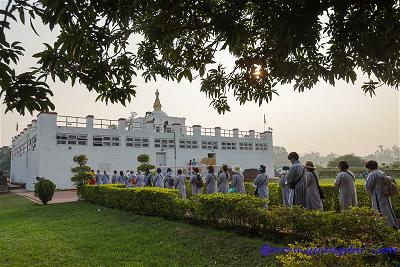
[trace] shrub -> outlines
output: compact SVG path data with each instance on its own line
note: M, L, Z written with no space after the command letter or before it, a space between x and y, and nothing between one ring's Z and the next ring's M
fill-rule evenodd
M178 190L173 190L154 187L132 188L124 188L119 185L109 185L92 186L86 185L79 188L78 191L80 198L86 201L112 208L116 208L132 212L143 215L159 216L167 218L182 218L183 215L179 213L184 204L180 197Z
M150 170L155 168L155 165L151 164L149 164L150 158L150 156L146 154L142 154L137 157L137 161L141 164L137 167L137 171L145 172L147 168L148 169Z
M325 198L322 200L325 211L340 211L339 193L338 189L332 185L321 184L321 188L324 194ZM281 189L277 183L269 183L268 187L269 189L269 194L268 205L275 206L282 206L282 193ZM369 208L372 206L371 202L371 198L369 194L365 191L364 185L356 185L357 196L358 202L358 207L365 207ZM395 213L398 218L400 215L400 195L395 195L397 196L391 198L392 205ZM245 185L247 195L253 195L254 189L252 183L246 182ZM186 182L186 188L187 196L190 200L192 197L192 193L191 186L187 180ZM206 192L206 186L204 185L202 190L204 195Z
M56 187L56 186L52 181L42 178L35 184L34 192L35 196L39 197L39 198L45 206L50 200L51 200L54 194Z
M90 167L86 165L88 160L86 156L87 155L81 154L73 157L73 161L79 166L71 168L71 171L74 175L71 177L71 181L74 182L75 186L78 187L89 182L90 179L94 179L95 175L95 174L91 172L91 168Z

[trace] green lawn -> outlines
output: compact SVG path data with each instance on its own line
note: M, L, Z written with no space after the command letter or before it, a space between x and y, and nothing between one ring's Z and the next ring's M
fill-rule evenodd
M275 264L272 257L261 257L259 251L264 241L259 239L242 237L234 233L195 226L154 217L139 216L132 213L110 209L82 202L41 206L35 204L21 197L10 194L0 196L0 266L116 266L120 265L139 266L270 266Z

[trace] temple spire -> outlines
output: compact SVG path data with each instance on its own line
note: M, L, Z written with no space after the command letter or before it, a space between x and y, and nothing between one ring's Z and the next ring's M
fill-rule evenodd
M156 97L153 107L155 112L156 111L161 111L161 108L162 106L159 99L159 92L157 88L155 95L156 95Z

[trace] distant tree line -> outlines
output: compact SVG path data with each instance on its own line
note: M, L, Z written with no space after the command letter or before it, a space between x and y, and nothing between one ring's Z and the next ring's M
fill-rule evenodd
M364 167L366 160L375 160L383 167L400 168L400 146L395 145L390 148L384 148L381 144L376 151L372 154L363 157L353 153L344 155L339 155L332 152L328 154L324 155L319 152L312 151L308 153L301 155L301 161L313 161L317 166L322 167L336 167L339 161L344 160L348 161L349 165L355 167ZM287 156L289 151L287 151L285 147L275 146L273 148L274 157L274 161L275 167L280 167L283 165L288 164Z

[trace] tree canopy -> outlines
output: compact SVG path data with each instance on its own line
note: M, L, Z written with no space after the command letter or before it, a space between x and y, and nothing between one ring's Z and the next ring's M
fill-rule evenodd
M2 146L4 147L0 147L0 170L5 171L10 171L11 159L11 147L9 146Z
M237 1L217 0L156 0L104 0L100 1L80 0L9 0L0 14L4 17L0 22L0 96L4 96L6 111L15 110L22 114L37 110L44 111L55 108L49 98L53 94L46 81L49 77L54 80L78 82L86 86L88 90L97 92L98 100L126 105L136 93L135 79L154 80L159 77L175 81L201 79L201 89L211 100L211 104L220 114L230 110L226 95L231 90L241 105L249 100L260 104L270 101L280 85L289 83L300 92L311 88L321 80L333 85L338 79L354 83L357 78L356 69L368 77L361 90L373 96L376 88L384 84L398 89L400 81L400 3L396 0L290 0L286 1L270 0ZM32 19L38 19L51 29L57 26L60 30L55 42L51 44L45 44L45 49L35 54L39 64L30 71L17 74L11 63L17 64L25 49L19 42L9 43L5 30L10 28L10 20L30 24L34 31ZM233 68L222 62L216 62L220 50L228 50L235 62ZM133 36L141 36L141 41L135 46L131 45Z
M366 161L362 158L353 154L349 154L341 156L340 156L330 161L329 160L328 167L337 167L340 161L347 161L350 167L365 167L365 165Z

